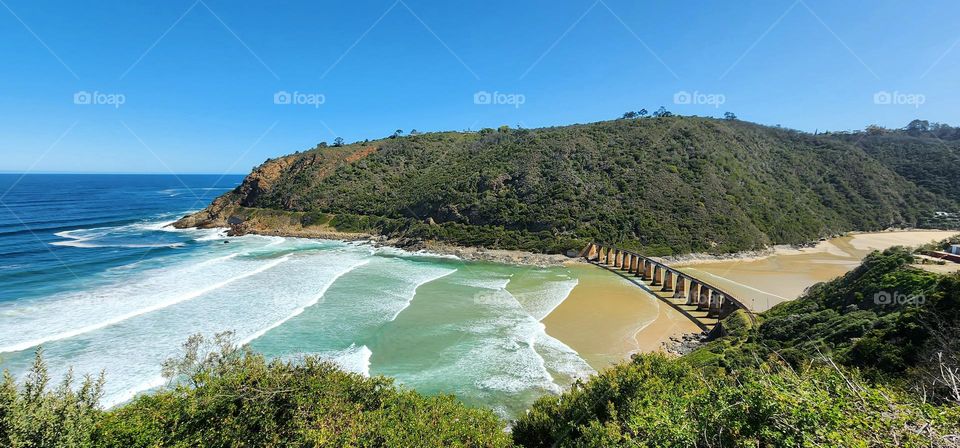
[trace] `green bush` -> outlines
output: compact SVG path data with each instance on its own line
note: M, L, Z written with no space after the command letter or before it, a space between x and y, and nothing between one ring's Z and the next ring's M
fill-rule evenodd
M855 373L831 367L805 368L796 371L782 364L766 364L734 374L706 373L681 360L670 360L661 355L636 356L632 362L611 368L559 397L546 397L536 402L531 410L515 424L513 434L516 443L529 447L608 447L612 446L673 447L811 447L815 446L860 447L955 446L945 436L957 434L960 424L960 409L954 406L938 407L927 404L894 389L867 385Z
M272 446L388 447L425 446L498 447L511 445L505 426L490 410L470 409L450 396L425 397L396 387L385 377L367 378L340 370L335 365L310 357L297 362L267 361L260 355L234 348L223 334L212 344L198 336L190 337L183 357L164 364L164 371L177 385L157 392L146 394L114 410L102 411L97 407L102 383L88 378L78 392L72 392L69 381L50 392L41 354L22 388L17 388L8 374L0 392L0 447L249 447Z

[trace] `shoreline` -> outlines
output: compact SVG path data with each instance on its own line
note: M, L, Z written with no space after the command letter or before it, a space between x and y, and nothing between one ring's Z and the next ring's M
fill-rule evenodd
M580 281L556 308L542 320L547 333L570 347L593 368L598 371L613 364L627 360L635 353L669 352L670 341L691 334L701 334L701 329L696 324L646 291L623 279L591 264L583 263L568 266Z
M786 244L769 246L762 249L724 254L693 253L660 257L651 257L668 264L674 264L680 266L692 266L704 264L731 262L748 262L761 261L776 256L789 256L836 252L831 241L846 238L855 238L859 236L869 236L930 233L947 233L960 234L960 230L937 229L899 228L880 231L851 231L805 244Z
M453 256L466 261L488 262L524 266L549 267L558 267L573 263L583 263L577 258L559 254L545 254L519 250L495 249L473 246L462 246L436 241L409 240L402 238L388 238L384 236L365 233L353 233L322 229L271 229L243 228L224 226L176 226L174 222L166 226L181 229L224 229L229 237L238 237L249 234L253 235L332 240L348 243L368 243L375 247L387 247L413 254L424 252L440 256Z

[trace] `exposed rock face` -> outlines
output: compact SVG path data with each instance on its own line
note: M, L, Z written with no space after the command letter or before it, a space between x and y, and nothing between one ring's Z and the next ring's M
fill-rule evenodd
M284 157L269 161L256 168L251 174L246 177L241 185L235 190L241 199L240 205L248 207L253 206L259 197L266 194L270 191L277 180L291 164L290 157Z
M702 332L700 333L695 333L685 334L680 337L672 336L669 341L663 343L663 347L665 352L679 356L685 355L697 349L709 340L708 332Z
M250 232L249 225L243 226L247 218L236 214L239 207L248 207L253 205L258 197L268 193L275 182L290 164L289 156L268 161L256 168L247 176L239 186L232 191L214 200L211 205L197 213L183 217L172 225L176 228L204 228L229 227L234 234L240 235Z
M176 228L206 228L229 227L228 221L231 212L236 206L236 189L232 192L217 198L205 209L193 214L183 217L171 225Z

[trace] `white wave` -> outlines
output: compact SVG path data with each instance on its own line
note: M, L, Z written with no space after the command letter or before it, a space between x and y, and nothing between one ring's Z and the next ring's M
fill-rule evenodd
M80 248L159 248L164 247L171 248L184 247L185 243L153 244L95 244L82 241L61 241L59 242L52 242L51 245L60 246Z
M112 227L101 227L85 229L77 229L53 233L57 236L67 240L48 243L55 246L83 248L148 248L171 247L181 247L185 245L181 242L143 243L112 242L108 239L104 241L97 241L112 236L129 236L138 237L144 233L162 230L166 226L176 221L163 221L141 222Z
M564 301L578 284L579 280L575 278L562 281L550 281L545 283L538 289L514 294L518 301L529 314L539 321L543 320Z
M502 277L492 275L479 278L459 278L455 281L459 284L476 288L492 290L504 290L511 280L512 274L510 276Z
M349 267L364 261L355 254L339 253L335 258L323 251L302 251L284 255L285 262L264 273L237 281L204 295L202 300L189 300L156 312L144 314L102 329L44 345L50 364L51 374L60 375L71 365L77 374L95 374L105 366L108 378L103 401L116 404L154 386L164 360L181 355L179 348L184 339L192 334L212 335L224 331L234 331L238 342L248 341L263 331L313 303L322 290ZM246 258L206 269L194 270L193 275L202 274L207 281L219 271L236 271L253 263L259 266L269 261ZM4 357L17 365L5 364L21 371L29 367L29 353L22 351ZM263 240L253 239L247 242L263 245ZM289 346L291 340L281 340L281 346ZM190 278L178 271L177 277Z
M457 269L444 269L439 272L428 273L423 276L413 283L412 293L407 294L408 300L398 309L396 311L390 319L391 322L396 320L399 315L412 304L416 294L416 290L421 286L425 284L457 272Z
M210 241L219 240L227 238L226 231L225 229L209 229L215 231L211 232L204 232L207 234L194 238L195 241Z
M572 349L546 333L544 324L540 321L565 299L578 282L574 279L545 282L537 289L515 295L505 288L485 295L486 299L477 303L493 309L492 317L476 321L462 330L485 340L466 357L472 361L483 360L480 368L488 373L474 383L479 389L509 393L517 393L533 389L556 393L562 389L562 385L568 384L593 372L589 365ZM463 364L460 368L469 368Z
M460 257L452 254L442 254L430 252L425 250L411 251L391 246L375 246L367 242L361 242L357 243L353 243L359 246L366 246L370 248L374 254L379 254L403 257L421 257L445 259L460 260Z
M135 386L113 395L109 395L105 396L102 402L105 408L109 409L125 403L131 400L141 393L166 385L166 380L162 375L158 375L142 382Z
M358 347L352 345L347 349L320 357L327 358L347 371L357 373L367 377L370 377L370 370L372 351L365 345Z
M304 303L300 306L294 309L292 313L281 319L254 333L241 341L241 344L247 344L262 336L271 330L279 326L302 313L308 307L314 305L320 301L326 293L329 288L337 279L359 267L367 264L370 260L365 260L352 265L346 269L336 274L326 282L312 300Z
M21 351L42 344L74 337L119 323L135 317L163 309L182 302L198 297L242 279L264 272L288 260L288 255L269 262L252 270L208 286L181 294L166 300L143 307L127 313L84 326L8 345L0 346L0 353ZM207 263L211 263L217 260L211 260ZM225 258L236 256L232 255Z
M290 363L301 363L306 357L310 356L334 363L343 370L369 377L370 371L372 352L367 345L358 346L352 343L349 347L341 350L334 350L315 352L298 352L288 354L278 357L279 360Z

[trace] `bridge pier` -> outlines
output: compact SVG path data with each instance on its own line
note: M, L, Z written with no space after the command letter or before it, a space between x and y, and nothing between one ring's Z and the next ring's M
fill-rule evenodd
M677 276L675 289L674 294L671 298L681 299L686 298L686 294L685 281L683 276L678 273Z
M644 281L648 281L652 279L653 275L653 267L652 263L648 260L644 259L644 266L642 278Z
M697 310L709 310L709 302L713 292L711 289L703 286L701 286L700 291L700 296L699 300L697 304Z
M673 292L673 285L674 275L672 270L666 268L664 275L663 286L661 289L662 292Z
M653 272L653 276L652 280L650 284L652 286L661 286L661 272L662 270L660 264L654 264Z
M629 271L632 261L633 256L629 253L625 253L624 259L620 267L622 269L620 270L625 270Z
M709 316L719 317L721 311L722 303L724 296L718 293L714 293L711 298L709 306L708 315Z
M697 305L699 298L700 291L699 293L700 286L699 282L691 279L690 284L687 300L687 305Z
M634 257L631 261L631 266L629 271L627 272L637 275L639 274L638 265L640 258L638 257Z

